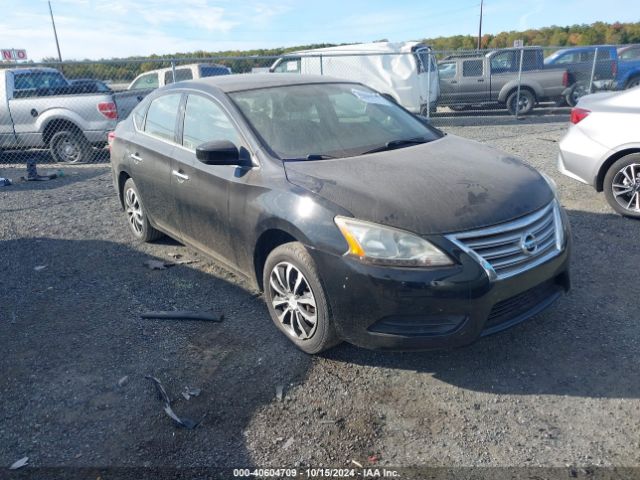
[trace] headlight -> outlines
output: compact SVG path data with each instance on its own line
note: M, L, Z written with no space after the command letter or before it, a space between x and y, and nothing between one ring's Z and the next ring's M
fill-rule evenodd
M347 242L349 249L346 254L354 256L363 261L378 265L406 267L432 267L452 265L452 261L446 254L429 242L414 234L394 228L346 217L336 216L335 222Z

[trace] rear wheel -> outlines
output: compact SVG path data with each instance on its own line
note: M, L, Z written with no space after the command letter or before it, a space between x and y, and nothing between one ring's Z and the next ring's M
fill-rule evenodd
M636 76L629 79L625 87L627 89L633 88L639 86L640 84L640 76Z
M67 163L83 163L89 161L92 155L92 147L82 133L68 130L62 130L53 134L49 142L50 151L52 156L56 162Z
M298 242L290 242L277 247L268 256L264 267L263 280L265 298L273 322L298 348L310 354L318 353L339 343L334 327L325 292L313 260L303 245Z
M612 208L621 215L633 218L640 218L640 154L636 153L625 156L615 162L609 169L604 179L604 191L606 199Z
M517 91L512 92L507 99L507 110L513 115L525 115L529 113L533 110L535 103L535 97L530 90L522 89L521 88L519 98Z
M147 214L136 186L134 180L129 178L125 183L123 190L123 197L125 210L130 230L138 240L146 242L155 240L163 236L163 234L151 226Z

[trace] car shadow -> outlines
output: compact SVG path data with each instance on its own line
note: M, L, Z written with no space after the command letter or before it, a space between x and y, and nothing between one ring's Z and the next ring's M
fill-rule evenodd
M640 349L640 329L638 325L638 299L635 273L640 262L640 250L631 239L640 238L640 222L613 215L570 210L569 215L573 230L572 291L548 310L527 322L502 333L484 338L469 346L452 350L400 353L368 351L344 344L324 354L327 359L370 366L432 373L435 378L463 389L498 394L535 395L564 395L597 398L640 398Z
M94 146L90 160L83 163L73 164L57 163L51 155L48 150L42 149L14 150L5 150L0 153L0 165L4 164L26 164L27 160L35 159L38 164L50 166L54 165L63 168L66 166L79 165L85 165L107 163L110 161L109 151L106 147L96 148Z
M0 280L2 307L0 311L0 372L0 389L3 393L3 437L0 458L9 465L17 452L24 452L33 466L177 466L184 467L249 466L253 464L246 448L245 430L255 411L274 399L277 387L302 380L312 359L291 346L273 325L263 301L256 292L238 285L239 280L196 269L201 259L194 254L195 263L151 271L144 263L149 259L172 261L167 251L179 243L143 245L154 257L126 244L94 240L61 240L48 237L0 241L3 271ZM185 310L210 311L225 318L222 322L141 319L141 313L152 310ZM157 377L168 391L176 415L203 422L192 430L178 427L164 411L153 384L145 375ZM201 388L201 395L187 400L180 395L185 387ZM154 255L164 251L166 258Z

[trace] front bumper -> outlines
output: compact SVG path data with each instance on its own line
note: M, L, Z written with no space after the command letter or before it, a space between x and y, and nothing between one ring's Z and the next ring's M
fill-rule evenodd
M567 246L559 254L543 264L508 279L491 281L478 263L461 250L452 250L457 266L430 270L386 268L363 264L353 259L316 251L311 251L325 285L336 329L343 340L365 348L397 350L414 350L448 348L469 344L481 337L508 328L529 318L546 308L570 288L569 265L571 241L567 234Z

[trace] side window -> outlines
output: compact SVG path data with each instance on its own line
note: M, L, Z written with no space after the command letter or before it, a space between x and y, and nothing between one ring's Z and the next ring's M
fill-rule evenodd
M148 106L148 102L144 101L137 105L134 109L132 113L133 120L135 125L138 130L143 130L144 124L145 114L147 110Z
M158 76L157 72L144 75L140 77L132 84L130 88L131 90L142 89L151 89L158 88L159 85L158 80Z
M194 79L193 78L192 72L190 68L181 68L175 70L175 74L176 82ZM164 81L165 85L173 83L173 72L174 71L170 70L165 72Z
M467 60L463 62L463 77L473 77L482 76L483 72L483 60Z
M441 79L455 78L457 70L457 62L449 62L447 63L443 63L438 65L439 75Z
M149 134L160 138L174 142L176 138L174 134L178 110L181 98L181 94L169 94L157 98L152 101L149 107L147 114L144 131Z
M620 56L621 61L622 60L627 60L636 59L640 58L640 48L630 48L626 50L623 50Z
M300 58L285 58L272 70L276 73L301 73L301 62Z
M523 60L522 70L533 70L538 68L538 51L534 50L524 50L523 55ZM517 65L519 65L520 58L518 53L517 61Z
M240 138L235 128L223 110L215 103L211 100L199 95L189 95L186 105L183 129L183 137L182 144L187 148L195 150L196 147L206 142L220 140L228 140L238 146L240 142Z
M497 54L491 58L491 69L492 73L500 73L509 72L517 70L517 63L515 60L515 51L506 51Z

